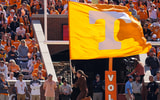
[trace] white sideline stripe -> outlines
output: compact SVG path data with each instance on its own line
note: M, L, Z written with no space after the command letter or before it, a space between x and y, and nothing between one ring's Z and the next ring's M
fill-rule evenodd
M53 80L57 82L58 82L57 79L55 72L55 71L51 58L51 56L50 56L47 44L44 43L45 39L44 32L43 32L41 24L39 20L34 20L32 21L33 25L33 26L37 40L39 44L41 55L42 58L46 68L47 72L47 74L52 74L53 76Z

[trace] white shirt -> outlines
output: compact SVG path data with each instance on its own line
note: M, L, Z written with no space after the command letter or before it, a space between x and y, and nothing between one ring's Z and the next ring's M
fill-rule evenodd
M9 77L8 76L7 80L16 80L16 78L14 76L12 79Z
M38 82L38 79L37 81L33 81L32 85L31 83L30 85L31 91L31 95L40 95L40 91L41 83Z
M0 72L4 73L5 75L5 79L9 78L8 77L8 68L5 64L2 66L0 66Z
M132 82L133 93L141 93L141 89L142 85L141 83L137 83L135 80L134 82Z
M17 35L25 35L26 30L24 28L20 29L20 27L17 27L16 30Z
M155 8L153 11L152 9L149 13L149 18L156 19L157 19L157 10Z
M71 94L72 90L71 86L67 84L66 86L64 85L63 84L60 88L60 92L63 93Z
M15 84L15 87L17 87L17 90L18 94L25 94L25 90L24 92L26 85L26 84L22 79L22 83L20 80L17 80Z

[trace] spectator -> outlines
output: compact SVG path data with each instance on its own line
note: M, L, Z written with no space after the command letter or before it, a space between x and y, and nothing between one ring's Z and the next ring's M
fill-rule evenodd
M140 76L140 83L142 83L144 75L145 75L144 66L140 61L139 62L137 58L132 58L132 62L133 60L135 65L136 66L134 70L129 74L126 76L129 76L135 74L139 76Z
M26 8L26 4L24 3L23 2L21 8L18 9L17 13L17 17L20 23L24 22L23 21L23 18L26 14L29 18L29 12Z
M34 69L34 66L35 62L33 58L32 59L30 52L28 55L29 61L28 59L27 69L29 69L29 74L33 74L32 73ZM36 72L36 74L37 74L37 73Z
M150 66L151 75L155 76L157 71L159 71L159 67L160 67L158 58L155 56L153 51L151 49L149 52L149 56L146 58L145 63L149 68Z
M8 54L8 53L11 49L11 44L12 46L11 42L12 41L8 39L7 42L6 46L4 48L6 53ZM10 38L11 38L11 37L10 36Z
M42 76L42 72L41 71L37 73L39 81L40 80L44 80L46 79Z
M41 56L39 51L38 50L37 46L34 46L33 49L32 55L36 54L38 58L39 57Z
M17 50L21 42L18 40L18 35L15 35L14 39L12 43L12 45L14 45L16 49Z
M48 76L48 78L45 82L43 86L44 91L45 89L45 94L46 100L55 100L55 91L57 87L56 84L56 82L52 80L52 76L53 77L50 73Z
M51 6L50 9L50 14L53 15L59 15L59 12L57 10L56 11L54 6Z
M0 13L3 13L5 18L6 18L6 11L4 9L2 4L0 4Z
M149 18L146 20L146 24L148 24L148 29L152 30L151 29L151 24L152 26L150 19Z
M44 65L39 65L39 67L33 70L32 75L33 77L33 75L39 73L37 72L41 72L43 77L46 77L46 70L42 68L43 66Z
M150 83L148 83L147 88L148 91L147 100L157 100L157 96L159 91L159 87L157 83L153 80L153 76L149 76Z
M30 21L27 15L24 15L23 20L24 27L26 30L26 26L29 24L30 26Z
M7 23L7 19L4 14L4 12L1 12L0 15L0 26L1 26L5 23Z
M158 39L156 34L153 34L151 40L152 41L157 41L157 39Z
M40 100L40 91L41 83L37 78L37 74L35 74L33 75L33 79L30 83L30 86L31 90L32 100Z
M17 6L15 3L12 7L13 10L14 8L16 15L17 13L17 9L18 11Z
M4 61L1 60L0 63L0 72L3 73L4 73L5 77L6 80L8 77L8 69L6 65L5 66Z
M28 56L28 48L25 44L25 40L21 40L21 43L18 48L19 57L23 59L23 58L27 58Z
M10 15L8 17L8 21L7 19L8 23L6 24L10 25L10 24L13 20L14 17L16 17L14 9L11 9L10 11Z
M0 31L2 34L6 34L11 32L10 27L6 24L8 23L4 23L1 28Z
M60 88L60 94L62 94L61 97L62 95L62 100L70 100L70 96L72 92L72 89L70 85L66 83L68 82L65 80L64 79L63 84Z
M42 68L45 69L44 64L42 63L40 58L39 57L36 59L36 63L34 65L34 69L36 69L40 66L38 65L42 65Z
M157 71L156 76L154 76L154 81L160 81L160 71Z
M27 24L26 27L26 33L29 33L30 34L30 38L33 38L34 36L32 26L29 24Z
M26 90L27 87L25 82L23 80L23 74L19 74L19 78L18 76L19 81L18 79L15 84L17 96L17 100L25 100L25 96Z
M63 85L62 78L61 76L58 76L58 87L59 93L60 93L60 87ZM60 100L64 100L62 98L62 94L60 94L59 94L59 99Z
M4 62L6 58L6 54L4 49L2 49L4 48L0 49L0 60L4 60Z
M4 73L0 73L0 100L9 100L9 95L8 88L10 87L7 81L6 81Z
M132 14L134 16L138 15L137 14L137 12L134 8L134 5L132 4L131 3L129 10Z
M19 8L21 3L21 0L9 0L9 4L12 5L17 5L17 8Z
M93 81L93 100L103 100L103 94L104 90L103 89L104 85L103 81L100 80L100 75L98 74L96 75L96 79L97 80Z
M28 48L31 43L32 41L30 38L30 33L26 33L26 37L25 42L27 46Z
M143 27L143 31L144 35L147 40L151 40L151 33L152 33L150 29L148 28L148 24L146 22Z
M143 25L145 21L148 17L147 11L144 10L144 6L140 6L140 10L137 12L137 16L138 14L140 16L140 20L142 24Z
M57 6L55 8L59 13L60 15L63 10L62 2L59 0L58 1Z
M134 76L129 76L129 80L126 82L125 87L125 94L126 100L134 100L133 90L131 89L133 89L132 85L131 81L132 82L134 78L132 77Z
M52 1L50 0L48 0L47 3L47 8L49 9L54 5Z
M73 87L79 87L80 91L80 92L76 100L80 100L86 97L88 93L87 83L86 82L86 78L88 77L82 70L78 70L77 73L78 80L77 80L75 84L73 84Z
M16 30L19 26L19 22L17 21L17 17L13 17L13 21L10 23L11 35L13 41L15 39L16 31Z
M155 8L155 4L152 4L150 9L148 9L149 15L150 20L151 18L151 22L156 22L157 20L157 10Z
M22 23L20 23L20 26L16 28L16 32L18 36L18 40L19 40L23 39L26 31L23 27L25 25Z
M4 49L4 47L1 43L1 38L0 40L0 49Z
M15 73L11 72L9 74L9 78L8 76L7 80L16 80L15 76L14 78L14 74Z
M13 59L17 62L18 53L14 45L10 47L12 48L11 49L8 53L8 56L7 61L11 60L12 59Z
M44 14L44 4L40 4L40 9L38 10L38 14ZM49 9L47 9L47 14L49 14Z
M38 10L40 9L39 2L40 1L35 0L31 0L30 2L31 10L32 14L33 13L33 9L34 7L37 11ZM36 15L36 12L35 13Z
M10 61L9 71L14 73L14 77L18 77L19 71L20 73L20 69L19 65L17 65L15 61L12 59Z
M35 38L32 38L32 41L28 48L29 48L29 53L31 53L33 57L34 54L37 53L37 51L39 51L39 45L36 42ZM33 53L33 48L36 47L37 50L34 51L34 53ZM38 54L38 57L40 57L40 55ZM33 54L32 53L33 53Z
M142 100L141 89L142 91L142 83L140 83L140 76L136 76L136 78L134 82L132 82L133 94L134 94L135 100Z

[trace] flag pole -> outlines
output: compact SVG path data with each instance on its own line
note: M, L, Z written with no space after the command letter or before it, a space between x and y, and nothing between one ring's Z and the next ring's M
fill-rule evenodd
M71 84L73 84L72 79L72 75L73 69L71 59L69 60L70 64L70 69L71 75L70 73L71 77Z
M109 58L109 71L112 71L113 69L112 70L113 66L113 58Z

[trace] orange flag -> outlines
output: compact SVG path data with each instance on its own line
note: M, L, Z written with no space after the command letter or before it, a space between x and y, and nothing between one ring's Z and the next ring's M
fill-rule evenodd
M123 57L140 54L148 52L151 47L151 44L147 43L146 44L146 40L144 37L142 28L140 22L135 19L130 13L126 7L119 6L115 5L101 5L89 4L85 4L74 2L69 2L69 17L70 49L70 59L74 60L87 59L107 58L112 57Z

